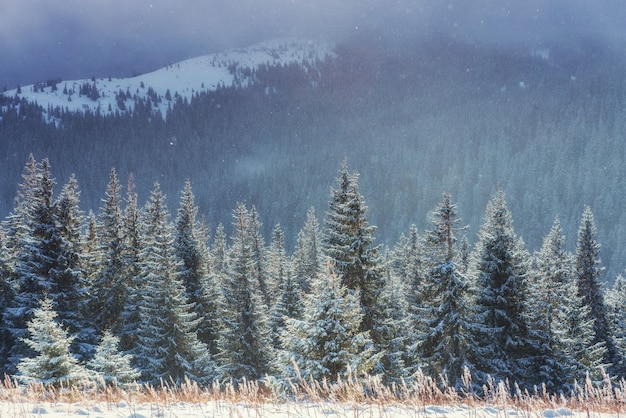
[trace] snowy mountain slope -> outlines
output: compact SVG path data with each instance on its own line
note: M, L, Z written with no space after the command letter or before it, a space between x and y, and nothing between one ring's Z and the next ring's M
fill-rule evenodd
M152 109L160 112L165 117L167 108L178 96L189 99L197 92L214 90L221 86L229 87L237 84L245 86L251 82L250 71L262 65L270 66L296 64L314 65L317 60L324 60L335 56L334 45L328 42L317 42L294 39L277 39L263 42L244 48L192 58L157 70L153 72L130 78L98 78L37 83L1 93L8 97L17 97L42 106L49 120L53 120L48 110L59 108L70 111L90 111L105 114L132 110L136 98L146 99L150 98Z

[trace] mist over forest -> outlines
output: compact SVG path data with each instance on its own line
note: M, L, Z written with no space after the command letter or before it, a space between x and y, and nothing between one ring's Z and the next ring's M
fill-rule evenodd
M78 114L57 109L58 125L44 122L39 107L1 96L0 148L1 161L0 215L10 214L20 176L30 153L37 159L48 157L58 184L64 184L74 172L79 182L83 210L99 210L111 167L115 168L122 180L132 173L142 202L157 180L174 208L185 180L190 178L201 214L213 231L219 222L230 229L233 210L239 201L257 208L266 238L277 222L283 227L289 252L311 206L322 215L328 208L329 191L344 159L360 173L361 191L369 207L370 224L377 225L376 240L390 248L415 223L421 231L428 223L428 214L445 191L452 194L467 230L468 241L474 242L489 199L501 188L506 193L517 231L534 252L558 215L570 250L574 248L577 228L585 205L589 205L596 218L606 281L610 282L625 268L626 238L623 137L626 131L624 62L603 45L591 40L572 46L542 50L479 45L447 38L391 44L367 34L338 43L336 59L319 63L319 72L306 72L299 66L260 69L254 86L245 89L229 88L195 95L191 101L177 101L165 119L153 115L146 106L138 105L133 113L107 117L89 112Z

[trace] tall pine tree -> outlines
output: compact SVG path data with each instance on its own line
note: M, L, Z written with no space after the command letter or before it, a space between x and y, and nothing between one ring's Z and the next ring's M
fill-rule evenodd
M606 348L604 363L611 365L609 372L615 375L623 376L626 371L619 365L623 363L622 356L618 351L615 343L604 299L603 288L600 277L602 270L599 257L600 245L596 239L596 229L594 217L589 207L585 207L579 227L576 251L576 279L578 286L578 292L585 306L589 309L588 319L593 320L594 343L603 343Z
M427 271L423 239L415 225L411 225L408 237L404 237L395 252L396 259L394 263L396 273L406 286L406 299L409 325L406 329L406 349L404 355L408 373L413 374L423 366L423 360L419 351L419 346L422 336L426 334L428 326L426 314L428 303L433 298L429 297L426 276Z
M616 278L612 287L607 293L606 302L609 309L609 315L614 333L614 340L619 353L622 360L615 365L619 368L626 367L624 357L626 354L626 280L622 274L619 274Z
M315 210L312 206L307 213L307 218L305 223L298 235L293 258L294 268L294 272L300 288L306 293L310 292L312 281L316 279L321 270L321 247L320 242L321 236L319 224Z
M477 370L475 382L480 385L486 382L489 375L497 381L506 379L510 382L517 382L520 386L528 385L531 379L530 372L534 354L528 327L528 302L527 266L525 261L528 257L521 241L514 232L511 214L508 210L503 192L499 191L488 204L484 222L479 234L479 241L476 248L475 263L477 294L476 304L478 329L475 338L477 345Z
M331 198L327 214L324 241L324 251L331 263L331 268L341 281L342 285L359 297L359 301L363 314L360 331L369 332L376 351L384 354L375 366L372 373L380 374L391 380L401 378L405 371L400 356L390 344L399 325L389 310L389 304L386 298L388 294L381 260L380 247L374 245L374 232L376 228L368 224L367 217L367 207L363 197L358 190L358 173L349 173L347 163L344 159L338 180L338 188L331 190Z
M425 309L421 310L426 327L420 336L418 332L417 351L424 364L423 368L428 376L443 376L451 387L459 388L463 385L462 378L466 368L473 372L475 350L474 333L478 326L472 322L473 314L471 310L472 302L468 281L460 272L455 258L456 252L456 233L461 229L456 226L461 221L457 217L457 210L448 193L444 193L442 201L435 210L432 219L432 229L427 233L426 248L430 254L429 265L426 281L430 298L424 302Z
M71 333L76 335L72 348L83 359L90 356L93 350L93 346L96 342L95 331L91 322L87 304L88 296L88 284L81 258L84 250L82 232L84 217L79 207L79 198L80 194L75 176L71 176L69 182L63 186L60 196L54 205L55 214L59 237L59 245L56 251L54 266L50 270L52 285L48 295L55 303L55 307L59 320L67 329Z
M286 318L301 318L303 309L301 304L302 300L302 293L297 281L292 274L284 248L284 234L279 224L277 224L274 229L272 235L272 241L268 253L268 274L275 285L274 293L275 295L271 310L270 325L272 332L274 346L275 350L280 348L280 333L284 327Z
M133 175L129 175L122 221L122 243L121 250L122 270L125 278L126 292L126 299L121 314L122 324L118 332L120 339L120 348L124 351L132 349L135 345L140 325L139 303L145 284L139 281L140 275L139 261L142 248L141 211L138 207L137 194L135 190Z
M263 300L264 294L258 287L257 262L253 248L255 239L251 234L257 229L251 226L253 220L250 213L244 204L238 204L234 212L234 223L235 231L231 251L229 272L223 283L223 297L222 326L218 343L218 358L222 375L237 382L243 379L258 379L270 372L274 356L268 319L268 310Z
M143 249L139 255L139 281L146 284L139 302L140 326L135 353L135 363L142 374L142 380L157 385L160 380L180 383L188 379L208 383L215 377L215 366L206 345L200 342L197 337L197 328L200 321L193 310L194 306L186 300L185 289L179 274L179 266L174 251L174 241L172 227L168 221L169 215L165 203L165 198L157 182L144 209L142 224L142 245Z
M603 352L601 346L592 346L593 334L590 321L586 318L588 311L578 296L577 287L573 274L573 258L564 248L565 238L557 217L550 231L546 236L540 252L536 257L530 280L532 296L530 300L532 308L530 312L531 332L536 343L536 364L534 368L537 384L542 383L552 392L564 389L575 382L583 380L588 373L592 375L598 372Z
M93 283L91 306L91 311L96 315L95 322L98 332L110 328L115 333L119 332L123 323L122 314L127 298L127 279L125 275L123 255L123 230L120 186L116 171L112 169L109 175L109 180L107 185L100 212L99 236L100 242L98 259L103 262Z
M15 270L18 283L18 288L13 306L7 309L5 319L14 340L9 359L9 370L14 372L14 367L22 357L32 355L32 351L22 342L27 333L27 324L33 316L33 311L38 308L44 294L56 288L55 277L62 245L53 193L55 181L52 177L48 160L44 160L32 166L28 165L28 173L22 193L27 200L19 202L19 210L22 223L15 237L20 239L16 243L16 258ZM27 191L26 187L33 187Z
M10 265L10 252L7 247L7 237L4 230L0 225L0 373L6 374L5 365L7 361L7 355L12 343L11 334L7 325L6 318L6 309L13 305L13 300L15 296L15 282Z
M209 274L210 262L207 238L196 219L198 210L195 204L195 198L191 188L191 183L188 179L184 185L175 222L174 242L176 255L180 263L180 277L185 287L187 300L194 305L194 312L200 320L198 327L198 338L210 347L210 352L216 354L216 342L218 338L218 326L217 287L211 281Z

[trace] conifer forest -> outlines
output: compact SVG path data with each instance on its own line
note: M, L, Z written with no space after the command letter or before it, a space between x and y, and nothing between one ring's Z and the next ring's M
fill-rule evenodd
M107 116L47 109L56 122L46 121L39 106L0 95L0 131L3 160L0 207L6 215L0 229L0 371L19 380L59 384L97 376L110 383L219 382L262 380L278 386L300 379L323 381L351 375L379 375L388 384L408 381L421 372L458 389L470 382L477 387L505 379L529 390L543 384L550 393L566 392L578 381L626 377L626 281L619 273L624 267L624 146L624 63L610 59L594 46L567 60L554 49L550 60L528 54L453 43L403 45L401 50L355 40L314 71L297 66L260 68L254 85L196 94L192 100L173 99L166 118L150 112L150 103L138 98L134 111Z

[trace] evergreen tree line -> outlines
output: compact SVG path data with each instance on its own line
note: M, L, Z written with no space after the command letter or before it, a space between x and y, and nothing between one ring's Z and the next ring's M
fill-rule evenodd
M343 162L322 223L310 208L291 255L286 252L283 228L274 225L269 244L265 242L257 209L241 203L233 210L233 231L229 237L220 224L211 236L205 221L199 218L190 180L185 181L174 220L170 215L161 186L156 182L144 207L139 206L132 176L123 188L115 170L111 170L98 214L80 210L80 189L73 175L54 197L55 182L47 158L38 163L32 155L26 164L13 209L0 228L1 339L2 371L23 380L57 384L99 377L106 383L140 382L154 384L192 380L201 384L248 379L330 379L365 373L380 375L389 384L424 373L460 389L470 374L476 387L504 379L527 388L544 383L549 391L564 391L588 375L601 381L605 369L611 376L624 377L625 280L619 276L612 289L603 288L595 221L589 207L582 213L575 254L566 252L559 218L545 236L541 250L531 254L514 230L512 216L501 190L488 203L477 241L471 246L450 194L445 193L431 214L429 227L420 233L414 225L393 247L384 251L375 241L376 227L368 223L368 208L359 189L359 176Z

